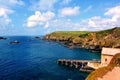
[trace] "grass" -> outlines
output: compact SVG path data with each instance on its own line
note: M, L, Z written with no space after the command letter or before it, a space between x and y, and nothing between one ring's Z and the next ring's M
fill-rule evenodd
M120 28L119 27L115 27L115 28L104 30L96 32L99 34L102 34L109 33L115 30L120 30Z
M51 32L52 36L59 37L66 37L70 36L74 38L79 36L79 37L83 38L87 37L89 33L94 33L88 31L57 31L52 33ZM116 28L108 29L109 30L96 31L95 30L94 34L95 32L97 36L100 37L108 33L116 32L114 33L119 34L120 34L120 28L118 27L114 27Z
M79 37L79 36L83 37L88 36L86 35L90 32L84 31L55 31L57 32L53 32L51 35L57 38L61 37L65 38L63 37L73 37L71 38Z
M72 40L73 42L80 43L81 40L82 42L83 43L87 43L85 42L89 43L87 42L93 42L90 40L94 38L94 41L96 38L96 42L98 41L102 41L102 43L105 42L105 44L98 44L101 46L109 46L109 48L112 44L112 46L118 44L119 44L120 40L119 37L120 39L119 35L120 37L120 27L115 27L117 28L114 28L106 30L98 31L94 32L84 31L57 31L47 35L49 35L49 36L55 39L57 38L58 39L64 39L68 40L69 37L71 41ZM116 60L119 58L120 61L120 53L116 55L115 55L108 66L107 67L103 67L99 69L96 70L89 75L86 80L96 80L97 77L101 77L107 73L107 72L112 70L116 65L117 67ZM85 39L87 39L90 41L85 41ZM91 33L95 33L96 34L91 34ZM109 38L104 38L107 37Z
M45 37L52 40L59 41L64 41L75 42L76 44L80 44L82 43L84 45L89 44L87 45L91 44L89 45L94 45L94 43L95 43L101 47L119 47L120 37L119 38L120 34L120 28L116 27L117 28L114 28L106 30L98 31L94 32L84 31L57 31L50 34L47 34Z
M69 35L80 36L78 35L89 33L86 31L58 31L54 33L64 35Z

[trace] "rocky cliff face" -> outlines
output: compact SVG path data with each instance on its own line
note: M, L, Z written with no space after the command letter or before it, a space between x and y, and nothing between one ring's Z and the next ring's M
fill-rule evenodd
M70 31L66 32L54 32L50 34L45 35L44 38L46 40L50 40L59 42L70 48L84 48L94 51L100 51L102 48L103 47L119 48L120 48L120 28L117 27L112 29L100 31L94 32L77 32L79 31L75 32L68 32Z

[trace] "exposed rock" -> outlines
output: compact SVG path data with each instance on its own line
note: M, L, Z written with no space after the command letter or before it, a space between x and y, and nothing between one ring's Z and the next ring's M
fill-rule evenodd
M16 40L11 42L9 43L11 44L19 44L20 42Z
M8 38L2 37L0 37L0 40L6 40Z
M56 41L61 43L70 48L83 48L88 49L92 51L100 51L102 47L107 47L116 48L120 48L120 28L114 28L112 29L106 30L95 32L86 32L88 33L84 32L54 32L50 34L46 34L48 35L44 36L44 39L49 40ZM80 34L77 34L78 33Z

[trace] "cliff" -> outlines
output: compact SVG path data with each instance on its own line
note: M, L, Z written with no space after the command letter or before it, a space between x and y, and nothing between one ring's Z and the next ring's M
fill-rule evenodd
M120 27L116 27L111 29L100 31L91 32L85 31L60 31L54 32L50 34L45 35L44 38L46 40L50 40L59 42L70 48L84 48L94 51L101 51L102 47L118 48L120 48Z
M119 75L120 71L120 53L119 53L115 55L112 59L110 63L107 67L104 67L97 69L90 74L86 79L87 80L119 80L120 74Z

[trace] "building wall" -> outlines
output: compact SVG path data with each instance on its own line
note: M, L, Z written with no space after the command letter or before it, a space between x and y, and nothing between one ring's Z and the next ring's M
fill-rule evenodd
M113 57L114 56L109 55L106 55L102 54L101 57L101 65L108 65Z
M120 53L120 49L118 48L104 48L103 46L102 51L102 53L100 54L112 55L114 56L115 54Z
M101 63L99 62L88 62L88 65L86 65L92 68L97 69L98 69Z

